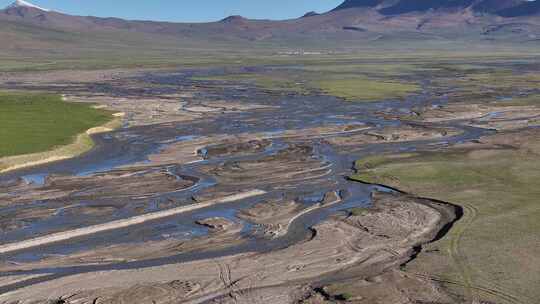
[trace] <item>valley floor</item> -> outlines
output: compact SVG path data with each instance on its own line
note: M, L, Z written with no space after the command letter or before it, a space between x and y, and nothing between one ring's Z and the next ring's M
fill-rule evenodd
M537 181L540 69L524 63L531 58L455 58L380 59L344 58L329 62L218 68L81 72L81 76L52 72L10 74L0 86L1 90L42 90L66 94L67 101L100 105L112 112L122 112L123 128L92 136L97 144L91 152L57 162L0 174L0 303L227 303L533 303L540 297L536 288L538 268Z

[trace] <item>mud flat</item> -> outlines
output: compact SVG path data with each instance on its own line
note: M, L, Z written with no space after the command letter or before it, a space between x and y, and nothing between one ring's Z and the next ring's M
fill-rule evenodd
M273 155L266 156L256 160L250 160L234 162L222 162L217 165L203 166L203 172L214 175L221 184L248 187L254 183L263 183L267 185L277 185L282 184L282 187L292 187L296 184L320 181L330 175L332 171L331 164L325 162L313 156L313 150L311 146L300 144L293 144L288 147L279 151ZM260 172L264 172L263 176Z
M516 106L514 105L494 104L490 105L482 104L452 104L434 108L424 109L419 112L421 120L425 122L446 122L459 120L463 120L469 125L484 128L494 129L502 131L514 130L522 128L538 126L540 115L540 107L533 105Z
M135 217L94 226L63 232L29 240L16 243L0 245L0 254L21 250L76 238L110 230L124 228L129 226L141 224L145 222L175 215L182 213L199 209L222 203L226 203L247 198L264 194L265 192L261 190L252 190L226 197L196 204L147 214Z
M401 263L409 258L412 248L431 240L445 224L453 220L450 212L441 213L442 206L430 206L429 202L418 201L413 198L396 194L377 194L374 198L374 205L366 214L359 216L336 216L315 226L316 233L313 238L305 242L284 249L261 254L250 253L215 259L163 266L121 271L106 271L68 276L2 295L0 299L4 301L18 300L59 299L68 296L73 303L80 301L93 301L99 298L103 303L138 302L136 290L143 290L155 300L173 297L191 303L199 303L216 298L227 298L230 293L245 301L252 296L251 290L286 285L287 295L311 280L358 264L366 268L374 267L384 268ZM176 289L163 288L175 282L185 282L179 285L200 286L183 295L179 295ZM289 296L287 301L294 300Z
M347 146L356 146L364 144L399 142L415 141L442 138L459 134L460 130L448 127L441 127L421 125L405 124L399 127L388 127L377 129L373 128L356 134L351 134L337 135L326 140L329 142L340 147Z
M196 220L197 224L208 228L209 234L185 240L170 238L164 240L146 241L142 247L141 243L125 242L121 242L108 246L97 246L87 250L78 251L72 254L63 254L47 256L38 261L22 263L14 263L10 261L5 261L0 264L0 268L2 272L22 271L31 271L32 269L49 268L57 268L75 266L90 266L109 265L113 266L118 264L164 258L180 254L185 254L232 248L246 243L248 241L241 234L244 228L241 222L217 217ZM21 282L32 277L21 275L19 279ZM10 284L15 282L10 281L6 281L1 284Z
M246 210L241 211L238 215L239 218L245 219L262 227L262 235L274 238L281 236L287 233L291 224L303 215L318 209L328 207L338 203L342 201L342 198L338 192L327 192L320 201L308 207L296 201L278 200L260 203Z
M201 182L198 178L189 176L182 176L175 174L177 168L173 166L163 167L121 169L83 176L38 174L32 181L32 175L5 182L0 184L3 212L5 216L0 219L0 231L7 234L15 232L19 229L32 229L32 225L38 225L43 222L52 221L49 225L42 226L37 233L44 234L78 228L82 225L89 226L119 219L119 212L123 213L124 218L141 214L149 208L152 210L169 209L188 202L173 201L152 204L149 200L158 200L162 195L180 193L194 187ZM33 233L27 239L37 236ZM54 221L61 218L60 223ZM78 222L72 220L78 218Z

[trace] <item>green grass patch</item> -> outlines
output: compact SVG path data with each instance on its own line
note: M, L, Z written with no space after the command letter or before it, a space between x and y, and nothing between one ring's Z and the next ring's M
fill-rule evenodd
M352 299L353 299L354 296L352 294L348 293L343 293L341 294L337 296L336 295L336 299L343 301L348 301Z
M416 84L412 83L399 82L391 80L389 76L384 76L387 72L384 68L378 71L373 67L368 71L359 70L357 74L354 74L349 71L343 71L336 67L331 67L332 72L323 72L319 70L308 71L301 69L279 70L271 70L258 73L226 74L226 75L194 77L192 79L200 81L215 81L235 83L253 84L260 88L273 91L294 92L300 94L307 94L311 92L320 91L326 94L331 95L352 101L374 101L390 99L400 99L419 91L420 87ZM368 72L377 75L375 79L362 74ZM320 66L316 68L324 68Z
M0 93L0 157L4 157L41 152L68 144L74 141L77 135L93 127L104 124L113 119L109 111L95 109L87 104L68 103L63 101L61 96L49 94Z
M424 71L429 70L429 68L425 68L418 65L399 63L357 63L353 61L352 62L340 63L339 62L322 64L318 65L313 64L302 67L303 70L313 72L321 72L326 74L331 73L341 74L345 73L358 74L364 74L386 76L396 76L409 75L414 72L419 71Z
M456 101L482 103L487 103L504 106L509 105L531 105L538 104L535 99L536 91L540 83L540 73L536 72L529 72L517 73L506 68L490 68L485 70L477 70L459 71L451 73L433 75L433 84L443 90L447 90L450 86L454 86L449 95L452 101ZM500 97L512 97L512 100L501 100Z
M193 77L192 80L205 81L218 81L236 83L240 83L253 84L260 88L267 90L276 91L295 92L301 94L307 93L307 89L303 83L293 75L281 75L277 73L270 74L231 74L216 76L211 76Z
M466 295L478 297L499 303L508 303L502 298L481 292L481 288L488 286L492 289L514 295L524 303L540 298L540 294L536 282L540 282L540 247L532 245L537 242L540 229L540 211L538 199L540 195L540 145L536 139L534 134L523 139L525 143L518 149L488 149L480 150L468 149L410 155L404 157L376 156L370 162L369 158L357 163L358 173L351 178L367 182L389 185L420 196L433 198L458 204L464 207L465 216L442 240L429 245L424 249L438 253L422 254L412 263L408 265L413 272L426 273L457 283L449 286Z
M370 79L363 77L353 77L355 78L341 79L332 79L317 81L315 85L327 94L339 97L349 101L373 101L393 99L401 99L420 90L420 88L417 84L396 82L385 80L380 80Z
M369 209L367 208L359 207L355 207L350 210L350 215L353 216L364 216L368 214L369 213Z

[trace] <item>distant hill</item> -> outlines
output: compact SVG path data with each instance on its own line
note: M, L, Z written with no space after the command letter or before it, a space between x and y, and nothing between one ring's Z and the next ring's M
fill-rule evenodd
M333 11L346 9L355 8L373 8L378 6L382 4L388 0L346 0L340 5L333 10Z
M537 1L524 1L524 2L514 6L510 6L498 12L500 16L507 17L513 17L534 16L538 16L540 13L540 1L536 0Z
M483 13L487 13L502 16L507 15L511 10L516 10L521 12L518 16L533 15L537 12L533 11L538 5L537 1L517 0L347 0L333 10L338 10L354 8L377 8L380 13L384 15L400 15L414 12L441 11L457 11L470 9L472 12Z
M392 6L381 9L380 12L385 15L397 15L404 14L412 12L423 12L431 10L461 10L467 8L473 4L474 0L431 0L427 1L409 0L401 0Z
M514 7L517 7L521 5L530 2L526 0L483 0L481 1L477 1L471 6L474 11L479 13L502 14L503 10Z
M323 13L310 12L300 18L280 21L247 19L241 16L232 16L216 22L200 23L181 23L127 20L117 18L104 18L88 16L74 16L55 11L54 8L42 8L20 0L0 11L0 54L46 53L77 54L84 52L106 52L113 49L140 53L147 49L168 53L180 48L214 48L218 45L239 47L246 46L262 47L262 43L283 48L290 48L307 46L325 48L386 44L391 45L393 41L407 41L423 43L433 41L439 44L443 41L525 43L536 44L540 35L540 1L514 0L347 0L333 10Z

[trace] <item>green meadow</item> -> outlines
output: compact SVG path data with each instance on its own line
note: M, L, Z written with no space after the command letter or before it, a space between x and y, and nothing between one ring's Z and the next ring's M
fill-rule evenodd
M41 152L69 144L74 141L77 135L93 127L104 124L112 119L111 114L107 111L95 109L89 105L64 102L60 95L32 93L10 93L0 93L0 157L4 157Z
M540 162L538 158L540 147L533 136L524 137L525 143L520 147L478 150L459 150L443 152L379 156L369 157L358 161L356 165L358 172L352 178L358 181L389 185L419 196L434 198L463 206L464 216L444 238L424 248L424 253L406 267L406 271L419 274L430 273L435 279L471 299L487 299L501 303L533 303L540 295L536 282L540 281L540 248L537 244L540 227L540 210L539 206L540 190Z

